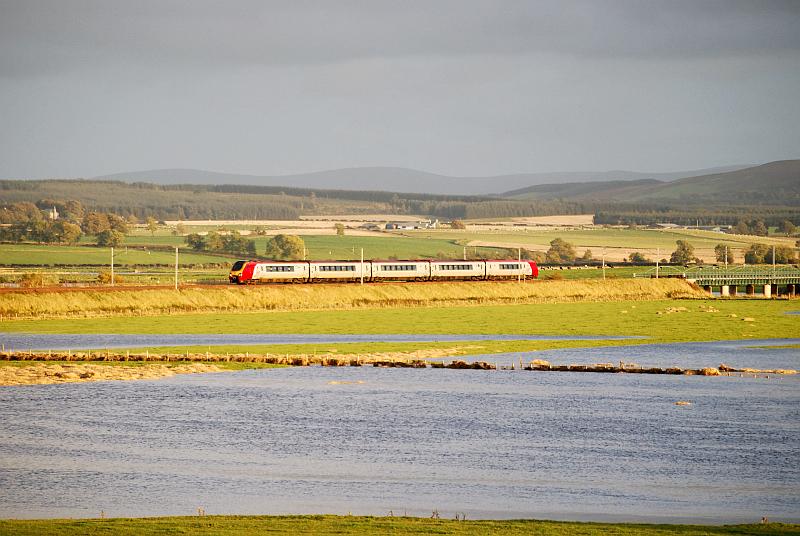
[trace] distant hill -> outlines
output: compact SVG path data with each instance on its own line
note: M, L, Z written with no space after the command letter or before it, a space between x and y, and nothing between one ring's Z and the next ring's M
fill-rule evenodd
M626 200L638 195L664 183L665 182L653 179L641 179L637 180L624 180L593 182L578 182L558 184L547 184L537 185L504 193L503 197L523 200L528 199L563 199L586 200Z
M384 191L446 195L488 195L542 184L583 182L655 180L670 181L697 175L740 169L747 166L727 166L729 167L669 173L646 173L626 171L536 173L515 174L484 177L458 177L435 174L406 168L388 167L367 167L340 169L293 175L271 176L242 175L190 169L161 169L120 173L96 177L95 180L112 180L128 182L147 182L165 185L170 184L229 184L362 191Z
M738 170L721 173L714 173L680 179L670 183L657 185L649 191L639 195L637 199L677 199L714 196L723 198L738 197L749 195L783 198L787 195L800 195L800 160L783 160Z
M521 200L540 200L563 199L573 201L656 202L681 203L730 202L742 203L766 201L775 201L781 204L800 204L800 160L786 160L725 172L718 172L683 178L671 181L657 180L610 181L589 183L585 182L537 185L506 192L503 197Z

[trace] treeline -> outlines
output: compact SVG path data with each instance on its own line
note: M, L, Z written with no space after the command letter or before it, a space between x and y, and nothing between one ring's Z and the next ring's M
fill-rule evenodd
M213 230L204 236L197 233L192 233L186 236L186 244L194 250L200 252L225 253L235 254L242 253L254 256L256 253L256 248L254 240L243 237L238 231L234 230L222 235Z
M76 200L90 211L115 214L124 218L168 220L297 220L301 215L379 213L404 215L415 214L444 219L477 219L582 214L595 214L595 224L643 225L668 222L683 225L735 225L742 219L764 221L767 226L777 226L787 219L800 226L800 213L790 194L778 204L766 204L760 199L734 205L698 203L682 200L633 203L560 199L536 200L518 200L476 196L457 196L397 193L382 191L352 191L241 185L163 185L109 181L66 180L18 181L4 180L0 182L0 204L26 202L41 205L60 202L52 200Z
M636 224L645 225L668 222L680 225L735 225L744 220L749 221L760 220L767 226L778 226L787 220L800 226L800 210L796 207L781 205L733 205L681 206L669 204L633 204L623 203L615 204L603 203L594 205L590 211L595 214L595 224L622 225Z
M111 213L124 217L135 217L141 220L152 217L158 220L200 220L205 219L218 220L231 219L296 220L309 203L307 199L276 195L272 196L230 193L219 193L201 189L181 190L142 183L129 184L111 181L56 180L32 181L6 181L0 181L0 203L28 202L37 204L44 199L62 200L67 199L76 200L92 211Z
M0 207L0 240L14 242L32 241L42 243L75 244L84 234L96 236L98 245L111 246L120 244L128 230L128 223L138 223L134 217L128 220L116 214L92 211L86 211L82 204L76 200L60 201L45 199L36 203L20 202Z
M582 214L591 213L591 208L587 204L557 200L551 201L524 201L502 200L492 200L488 201L478 201L470 203L448 202L438 203L434 206L429 207L431 211L426 213L440 218L455 219L471 219L494 218L521 217Z

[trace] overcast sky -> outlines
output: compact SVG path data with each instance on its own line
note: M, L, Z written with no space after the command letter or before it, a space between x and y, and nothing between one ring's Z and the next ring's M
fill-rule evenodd
M87 177L123 171L183 167L268 176L354 166L401 166L445 174L475 176L522 172L629 169L643 171L666 171L800 158L800 1L550 1L297 1L0 0L0 178Z

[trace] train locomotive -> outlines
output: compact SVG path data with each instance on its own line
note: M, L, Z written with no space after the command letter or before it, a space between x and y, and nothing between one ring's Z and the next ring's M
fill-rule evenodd
M353 282L410 281L442 281L535 279L538 275L538 267L534 261L506 260L377 260L355 261L257 261L239 260L234 263L229 274L229 281L234 284L275 283Z

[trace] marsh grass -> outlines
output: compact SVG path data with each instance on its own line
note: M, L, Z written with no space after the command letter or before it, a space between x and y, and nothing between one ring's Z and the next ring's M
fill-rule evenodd
M19 332L64 334L68 333L165 334L226 334L422 334L481 335L500 334L583 335L604 336L621 335L646 337L647 339L608 342L609 345L694 341L739 340L797 336L800 331L800 315L784 314L797 308L797 302L786 300L659 300L653 301L548 303L534 304L415 308L385 308L340 310L183 314L152 316L121 316L105 318L80 318L20 320L0 322L0 332ZM487 341L460 341L458 345L488 345ZM306 345L320 353L330 345ZM664 314L667 308L682 308L686 310L672 314ZM758 322L742 322L740 316L753 316ZM717 312L706 312L712 302ZM580 341L566 341L558 344L576 344ZM368 351L370 345L379 343L362 343ZM536 344L536 341L526 341L519 344ZM344 345L336 344L338 350Z
M518 282L435 282L402 284L274 285L239 287L226 287L218 289L200 288L97 291L89 290L66 292L9 292L0 294L0 321L12 318L50 318L64 316L98 316L160 314L230 311L277 311L406 307L424 307L450 305L477 305L535 303L618 301L625 300L648 300L708 297L703 291L680 279L631 279L627 280L586 280Z
M477 535L487 534L557 536L591 536L611 534L622 536L707 536L744 535L763 536L800 534L800 525L773 523L753 525L669 525L614 523L592 523L525 520L457 520L404 517L381 517L314 515L292 516L213 516L203 515L190 517L31 520L0 520L0 535L28 536L50 534L71 535L136 535L193 534L228 536L250 534L288 534L343 535L382 534L404 535L408 534Z

